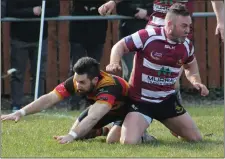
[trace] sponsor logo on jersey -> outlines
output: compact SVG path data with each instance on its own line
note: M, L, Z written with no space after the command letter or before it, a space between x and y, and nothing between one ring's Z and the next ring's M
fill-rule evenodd
M99 100L102 100L107 101L108 99L108 97L101 96L100 98L99 96Z
M153 6L153 10L156 12L158 12L166 14L169 8L167 6L157 5L159 4L154 4Z
M175 109L178 114L183 112L184 110L184 108L180 106L177 105L175 108Z
M152 51L150 55L151 55L152 58L156 60L160 60L162 58L163 54L161 53Z
M154 3L153 8L154 11L157 12L166 14L170 6L163 6L166 5L171 5L175 3L174 0L160 0L159 4ZM182 3L186 3L189 1L187 0L178 0L176 2Z
M165 45L165 48L169 49L173 49L174 51L175 47L176 46Z
M106 93L109 91L104 89L104 88L100 88L102 89L99 89L100 94L101 93L105 92Z
M171 75L171 70L169 68L163 67L158 71L158 74L159 76L163 74L164 75L172 76Z
M138 110L138 109L133 103L131 106L134 110Z
M148 76L147 79L146 83L147 82L151 84L164 85L172 85L176 82L176 78L163 78L151 76Z

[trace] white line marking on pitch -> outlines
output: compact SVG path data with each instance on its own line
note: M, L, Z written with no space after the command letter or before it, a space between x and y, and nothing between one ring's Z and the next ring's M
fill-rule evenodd
M58 113L54 114L43 113L39 113L35 115L40 115L52 117L63 118L65 118L74 120L77 116L73 116L61 114L56 114Z

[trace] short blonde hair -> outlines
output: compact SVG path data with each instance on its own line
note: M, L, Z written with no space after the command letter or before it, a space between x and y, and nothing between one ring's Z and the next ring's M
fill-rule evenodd
M179 3L175 3L168 9L165 19L167 20L171 20L175 18L177 16L190 16L190 14L188 10L184 4Z

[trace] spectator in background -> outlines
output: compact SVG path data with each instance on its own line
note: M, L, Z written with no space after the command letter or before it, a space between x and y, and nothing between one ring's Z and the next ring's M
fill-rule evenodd
M1 0L1 18L5 17L6 13L6 0Z
M153 8L153 4L151 1L147 0L130 0L128 1L124 1L118 2L117 6L116 7L117 14L122 15L135 17L137 19L129 20L122 20L121 19L119 28L120 32L120 39L133 33L141 29L145 28L147 21L148 17L152 14ZM128 81L130 77L130 73L131 73L133 67L133 63L134 53L132 54L126 54L122 59L123 74L123 78L127 80Z
M103 52L106 35L107 29L107 20L91 20L85 21L71 21L70 24L70 35L69 33L70 39L70 76L74 74L72 70L73 65L82 57L87 56L91 57L95 59L99 62L100 62ZM72 6L71 13L74 16L90 16L99 15L98 11L98 7L100 7L106 1L102 0L74 0L70 2L72 2ZM72 109L79 109L78 105L81 104L81 97L75 96L73 96L71 100Z
M12 22L11 25L10 35L11 37L11 67L19 70L12 74L11 83L12 110L15 111L20 109L23 104L23 98L24 94L23 90L24 82L24 78L27 65L27 61L29 58L31 67L30 71L32 79L32 93L34 92L35 86L36 73L39 41L40 21L34 21L30 22ZM8 16L12 17L21 18L36 18L41 17L42 5L42 0L7 0L7 10ZM39 92L38 97L44 93L44 84L46 68L47 56L47 51L48 23L49 22L45 21L43 31L43 39L41 57L40 75ZM47 17L58 16L60 8L58 0L46 0L45 16Z

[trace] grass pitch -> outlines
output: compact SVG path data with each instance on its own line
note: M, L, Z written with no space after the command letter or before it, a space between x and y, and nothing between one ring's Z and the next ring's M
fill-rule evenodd
M76 141L72 143L64 145L58 144L53 138L54 135L62 135L67 134L75 119L79 112L72 111L70 112L49 112L41 113L24 117L17 123L10 121L6 121L2 123L2 136L1 134L2 145L1 158L24 157L61 157L59 158L68 157L121 157L146 157L150 158L163 157L169 158L170 157L219 157L224 158L224 106L220 106L206 107L202 106L200 107L186 107L187 110L196 122L203 136L204 140L198 143L189 143L178 139L172 136L167 128L164 127L161 123L154 121L148 131L159 140L150 144L131 145L109 144L105 144L105 137L100 137L84 141Z

